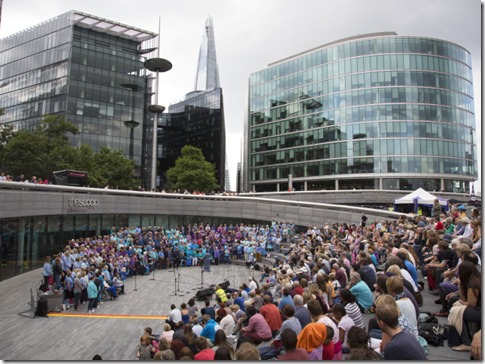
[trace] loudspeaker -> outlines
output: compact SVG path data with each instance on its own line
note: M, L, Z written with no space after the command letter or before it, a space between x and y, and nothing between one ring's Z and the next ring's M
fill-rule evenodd
M215 291L211 288L206 288L198 291L197 290L196 296L195 298L199 301L206 300L204 299L211 297L214 292Z
M63 294L44 294L39 296L39 299L44 300L47 302L47 308L48 312L58 312L62 311L63 298Z
M227 280L223 282L218 285L225 291L229 288L230 284L231 283Z

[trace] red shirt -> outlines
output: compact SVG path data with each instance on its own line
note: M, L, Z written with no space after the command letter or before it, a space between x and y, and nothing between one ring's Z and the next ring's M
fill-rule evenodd
M296 349L285 353L285 354L278 357L277 360L292 361L298 360L299 361L308 361L309 359L308 352L305 350L300 348L296 348Z
M333 360L334 354L334 345L333 341L330 341L327 345L323 345L323 349L322 360Z
M194 356L194 360L203 361L210 360L214 360L215 354L214 350L208 348L201 351Z
M272 332L280 329L282 324L282 320L281 315L277 306L271 303L263 305L260 309L259 312L264 318L268 324Z

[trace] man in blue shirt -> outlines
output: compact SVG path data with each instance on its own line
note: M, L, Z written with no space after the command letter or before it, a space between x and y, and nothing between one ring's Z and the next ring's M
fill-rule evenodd
M419 283L418 282L417 271L415 267L408 259L407 254L399 249L399 250L396 255L398 257L401 259L405 268L410 274L415 284Z
M242 296L240 291L238 291L233 293L234 304L237 304L240 308L241 310L245 312L244 298Z
M362 281L359 273L355 272L351 272L350 279L350 290L355 297L358 305L363 312L369 310L373 303L373 298L372 293L366 283Z
M288 304L295 308L295 306L292 298L290 294L290 290L288 288L284 288L282 291L283 296L282 297L279 302L278 307L279 310L281 311L286 304Z
M204 316L203 314L203 327L202 331L200 335L201 336L208 338L212 343L214 343L215 333L216 333L215 326L216 328L216 323L209 315L205 314Z

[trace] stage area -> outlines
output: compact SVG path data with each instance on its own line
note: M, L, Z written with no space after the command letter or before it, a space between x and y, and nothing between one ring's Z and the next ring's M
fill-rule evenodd
M145 327L152 327L154 333L161 333L165 317L170 313L170 306L173 302L177 306L193 297L201 286L201 267L179 268L180 279L179 289L175 297L175 273L168 270L157 270L153 281L153 275L137 276L135 292L135 278L130 278L126 281L125 294L114 301L106 301L100 305L94 314L87 314L87 303L81 306L79 312L71 309L59 314L54 314L47 318L40 317L32 319L17 314L29 309L30 287L35 290L40 284L42 269L26 273L0 282L0 315L1 319L0 334L0 360L91 360L96 353L106 360L136 360L136 348ZM203 279L205 288L229 280L232 287L238 287L241 283L246 282L253 271L239 265L211 265L211 272L204 272ZM196 301L199 310L205 306L203 302ZM255 272L255 278L259 279L262 272Z

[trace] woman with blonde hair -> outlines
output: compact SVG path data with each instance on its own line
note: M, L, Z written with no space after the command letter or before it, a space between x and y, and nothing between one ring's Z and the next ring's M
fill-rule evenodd
M160 337L160 341L162 339L166 339L168 342L169 343L172 341L174 332L171 327L170 324L166 323L164 325L164 330Z
M316 283L311 283L309 287L309 292L312 294L312 298L317 300L319 302L323 312L326 313L329 311L328 301L327 294L322 292L320 289L319 285Z
M404 290L403 280L396 276L392 276L387 279L386 285L389 295L393 296L396 302L399 307L401 313L411 322L413 329L417 330L417 318L420 311L416 312L412 302L406 295L403 290Z
M419 305L414 293L413 287L412 286L407 280L403 278L400 268L397 265L393 264L387 269L386 274L386 275L390 277L395 276L399 278L400 278L403 283L403 291L406 297L410 299L414 306L416 312L418 316L419 314ZM387 280L386 283L387 285Z

